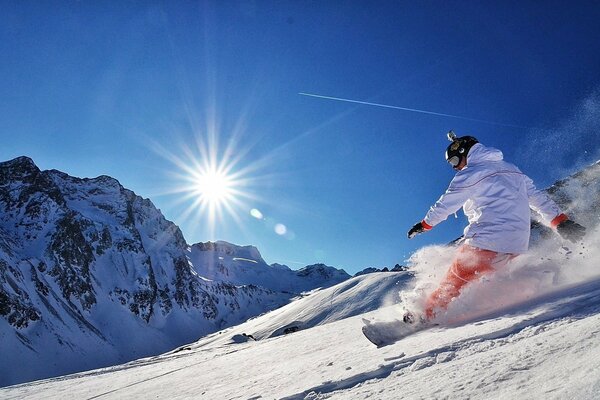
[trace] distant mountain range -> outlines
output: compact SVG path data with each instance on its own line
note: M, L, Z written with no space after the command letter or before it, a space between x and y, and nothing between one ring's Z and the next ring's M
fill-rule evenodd
M224 242L187 244L179 228L165 218L151 202L122 187L116 179L106 176L89 179L75 178L56 170L42 171L27 156L0 163L0 318L0 351L3 361L0 365L0 386L109 365L163 352L283 305L302 292L334 285L351 277L343 271L317 263L296 271L282 265L267 265L256 248L251 246L242 247Z

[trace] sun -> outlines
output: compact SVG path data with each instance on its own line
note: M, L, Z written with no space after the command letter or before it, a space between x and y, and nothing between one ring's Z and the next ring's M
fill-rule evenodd
M168 206L176 224L202 240L218 240L232 232L239 235L251 235L250 229L257 220L265 221L265 226L271 227L258 209L272 201L263 194L285 180L285 173L276 167L285 153L280 151L292 143L285 143L266 152L256 149L261 143L261 134L248 131L247 121L248 115L245 111L233 124L221 122L217 108L214 104L206 108L205 113L195 114L193 104L186 104L185 108L189 113L189 129L180 130L178 125L165 132L168 143L162 143L151 137L146 137L145 143L150 150L168 163L156 163L156 171L165 177L164 186L157 189L161 196L168 196L170 200ZM289 237L288 231L282 228L283 224L276 224L273 228L278 235Z
M193 232L202 232L202 237L214 240L233 223L238 231L244 230L244 216L262 200L257 194L257 181L261 180L260 173L263 162L258 163L249 156L252 148L240 148L235 145L240 143L235 134L223 147L219 143L219 137L213 129L208 134L194 136L195 142L175 141L176 151L170 150L155 142L150 142L154 151L176 167L164 172L170 176L169 187L164 189L164 194L173 197L173 207L178 213L176 220L179 226L192 226Z
M204 202L212 206L220 206L232 201L235 191L235 182L232 177L223 172L216 169L210 168L210 169L198 171L198 173L194 175L195 184L193 189L199 197L201 202Z
M191 200L184 216L185 220L193 213L199 218L206 218L210 236L214 235L216 226L221 224L227 216L233 217L234 220L239 221L238 211L247 207L244 201L252 197L248 190L248 182L252 180L243 169L237 169L235 162L225 155L219 155L216 150L212 149L198 155L189 155L188 162L183 162L184 166L182 173L181 187L178 191L183 194L185 199Z

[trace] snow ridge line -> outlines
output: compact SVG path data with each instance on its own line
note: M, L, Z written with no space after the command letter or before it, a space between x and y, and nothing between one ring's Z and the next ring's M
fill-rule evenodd
M596 314L600 309L600 279L572 287L540 297L535 301L526 302L531 308L544 304L543 300L550 296L555 299L556 304L548 311L537 316L518 322L511 326L492 332L468 338L422 353L403 359L404 353L396 357L386 358L385 361L400 360L386 364L381 364L377 369L357 374L338 381L324 383L296 394L282 398L282 400L302 400L312 393L323 394L341 390L349 389L373 379L385 379L393 373L414 365L417 361L429 358L435 359L442 354L447 353L453 354L460 350L466 349L478 343L505 338L518 333L529 327L548 323L561 317L565 317L577 310L579 319L590 313L585 310L594 310ZM556 301L556 297L563 293L572 295ZM455 356L444 357L443 362L451 361ZM588 292L590 286L595 289ZM522 307L520 312L524 312Z

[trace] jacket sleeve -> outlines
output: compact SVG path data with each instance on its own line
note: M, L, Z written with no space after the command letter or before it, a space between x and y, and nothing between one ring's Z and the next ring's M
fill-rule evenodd
M468 190L455 186L455 180L453 180L446 191L430 209L426 215L423 221L432 227L447 219L449 215L454 213L460 209L468 199L469 195Z
M527 193L529 200L529 204L532 209L540 214L546 223L548 224L561 214L560 207L545 193L537 189L532 181L529 177L525 176L525 180L527 189Z

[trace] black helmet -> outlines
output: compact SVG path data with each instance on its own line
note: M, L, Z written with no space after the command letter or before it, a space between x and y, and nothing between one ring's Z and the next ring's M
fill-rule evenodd
M465 136L457 138L455 133L451 129L447 135L448 138L452 143L447 147L445 155L446 161L451 164L453 168L457 166L461 163L462 159L467 157L467 155L471 147L477 143L479 143L477 139L471 136Z

